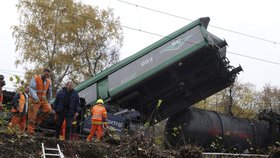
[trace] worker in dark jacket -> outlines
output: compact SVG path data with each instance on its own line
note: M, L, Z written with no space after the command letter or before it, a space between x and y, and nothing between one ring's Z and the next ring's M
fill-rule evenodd
M55 133L56 138L59 138L62 125L62 124L65 118L66 122L65 139L66 140L68 140L71 132L72 124L73 119L77 117L80 110L80 101L78 93L73 89L73 82L69 81L64 88L61 91L60 90L56 96L53 106L53 108L56 113L57 117L56 130L56 135Z

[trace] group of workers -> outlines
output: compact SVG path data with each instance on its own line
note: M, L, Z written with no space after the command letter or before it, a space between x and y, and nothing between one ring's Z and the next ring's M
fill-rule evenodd
M61 133L65 133L63 138L68 141L70 136L72 127L72 123L76 118L78 116L81 109L80 104L80 99L78 93L73 89L74 85L73 82L69 81L66 83L66 87L64 87L58 92L51 107L49 101L52 97L52 87L50 79L50 69L44 69L42 75L35 75L31 80L29 85L25 85L23 92L16 93L13 99L12 114L11 122L9 124L9 129L19 129L20 132L26 132L31 135L35 133L35 127L41 123L51 113L55 114L56 125L56 129L55 138L61 138ZM104 134L104 130L107 126L107 113L102 99L98 99L96 103L91 110L92 121L92 125L90 133L87 138L87 141L91 141L95 133L96 135L96 141L100 141L100 140Z

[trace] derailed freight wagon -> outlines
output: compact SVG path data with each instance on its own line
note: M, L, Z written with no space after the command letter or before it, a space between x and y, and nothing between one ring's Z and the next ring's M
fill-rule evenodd
M178 30L147 47L135 54L123 60L93 77L74 88L79 92L79 96L86 99L87 104L92 105L99 97L105 100L106 104L109 106L113 113L118 112L124 109L133 109L140 113L142 123L150 120L151 125L155 123L171 116L209 96L229 86L233 83L237 73L241 71L241 67L235 68L229 65L229 62L226 57L226 42L207 31L207 27L210 19L208 17L201 18ZM162 100L161 105L157 106L159 100Z
M237 73L241 71L241 67L235 68L229 65L229 62L226 57L226 42L207 31L207 27L210 20L207 16L206 18L201 18L176 31L129 57L106 69L75 87L83 101L88 105L93 105L98 98L102 98L109 109L110 114L108 118L109 125L120 131L124 128L129 128L134 122L142 124L147 122L151 125L169 117L176 117L177 113L229 86L234 82ZM88 133L91 124L89 117L80 119L83 123L79 130L80 133ZM53 122L49 125L44 123L41 127L44 129L53 126Z

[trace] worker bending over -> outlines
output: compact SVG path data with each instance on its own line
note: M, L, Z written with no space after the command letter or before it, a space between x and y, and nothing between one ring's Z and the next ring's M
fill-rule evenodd
M92 117L92 125L90 133L87 138L87 141L90 142L96 131L97 140L98 142L102 138L103 134L104 127L107 127L107 112L103 104L104 104L103 100L102 99L98 99L96 103L93 107L91 111Z

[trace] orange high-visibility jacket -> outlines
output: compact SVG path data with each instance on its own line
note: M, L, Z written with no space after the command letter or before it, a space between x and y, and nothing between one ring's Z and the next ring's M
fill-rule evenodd
M12 108L11 112L21 112L19 113L23 112L24 108L25 105L28 100L27 101L23 93L19 93L20 98L18 99L19 107L18 109Z
M94 105L91 111L92 113L92 123L95 124L102 124L102 122L104 122L104 124L107 118L107 112L105 108L105 107L100 104L96 104L95 107Z
M42 79L40 75L36 75L35 77L36 85L36 90L38 98L46 97L47 93L48 88L49 89L51 82L49 79L46 79L46 85L44 85L44 81Z

